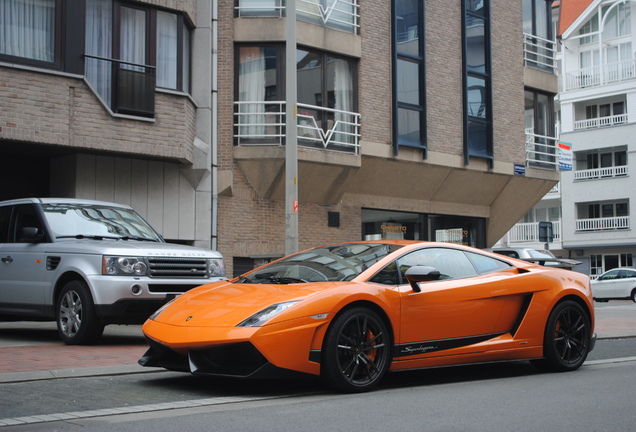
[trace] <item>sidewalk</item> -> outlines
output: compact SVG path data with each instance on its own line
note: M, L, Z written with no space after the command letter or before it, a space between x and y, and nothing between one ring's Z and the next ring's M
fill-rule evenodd
M0 323L0 383L57 378L147 372L154 372L155 368L144 368L138 365L137 361L146 351L147 345L141 331L141 326L107 326L100 345L92 346L67 346L59 339L54 323L33 323L29 322L9 323ZM630 301L613 301L608 303L596 303L596 332L599 339L609 339L627 337L636 337L636 304Z

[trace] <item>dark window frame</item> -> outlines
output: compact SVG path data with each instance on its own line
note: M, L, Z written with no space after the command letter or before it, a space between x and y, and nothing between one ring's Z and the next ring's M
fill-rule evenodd
M427 123L426 108L427 104L426 97L426 64L425 41L423 36L425 33L425 2L421 1L419 12L418 21L419 33L418 54L414 55L398 52L398 41L397 2L401 0L392 0L391 5L392 27L392 98L393 102L392 117L393 128L392 129L392 135L394 155L398 156L400 147L407 147L421 149L423 153L423 159L427 159L428 155L427 136L426 137ZM420 103L417 105L398 101L398 95L397 70L399 61L414 63L418 65L419 97ZM419 143L411 142L400 139L398 131L399 116L398 114L400 109L410 110L418 113L420 126L419 133Z
M0 53L0 61L4 62L55 70L63 70L64 64L64 44L66 40L65 29L65 18L69 17L64 15L66 5L64 0L53 0L55 4L55 24L54 37L55 37L53 62L51 62Z
M483 12L481 13L471 10L471 0L462 0L462 13L463 87L463 113L464 117L463 130L464 164L469 165L471 157L486 159L490 169L494 169L494 153L492 91L491 26L490 0L483 0ZM469 70L467 57L468 49L467 27L470 17L482 20L484 25L484 71L480 72L473 70ZM485 91L484 100L486 105L485 110L485 118L469 115L470 110L468 98L468 84L469 78L483 79L485 83ZM477 151L471 146L470 129L471 124L485 128L485 151Z

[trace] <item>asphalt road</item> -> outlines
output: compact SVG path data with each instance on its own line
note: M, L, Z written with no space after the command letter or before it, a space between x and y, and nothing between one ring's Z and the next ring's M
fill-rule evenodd
M505 363L404 372L388 375L377 391L362 395L343 395L326 392L316 379L284 381L250 381L210 378L137 367L67 368L73 354L78 362L93 360L86 355L88 351L65 346L58 340L53 325L40 323L0 323L0 431L89 430L130 431L132 421L136 430L171 431L181 428L212 430L348 430L353 427L368 430L549 430L558 425L581 425L570 430L623 430L624 424L614 417L624 409L625 401L633 401L632 390L636 383L633 371L636 359L636 304L628 301L597 304L597 330L601 338L584 366L577 372L565 374L541 374L527 362ZM35 371L18 373L19 380L1 380L14 375L2 372L2 356L17 347L52 354L44 360L58 366L58 375L44 379ZM108 327L103 346L91 348L111 352L131 352L135 359L144 352L144 341L138 326ZM596 428L597 418L591 414L602 407L607 408L611 416L603 415L612 427ZM550 403L560 404L564 410L558 420ZM506 409L511 409L510 419L501 417ZM629 414L633 424L633 403L629 403ZM514 428L506 422L514 420L520 422ZM487 415L488 410L501 415L494 417ZM528 417L529 408L536 414Z

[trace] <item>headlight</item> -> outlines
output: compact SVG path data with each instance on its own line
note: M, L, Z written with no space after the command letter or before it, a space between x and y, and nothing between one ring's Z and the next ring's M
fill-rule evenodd
M102 274L107 275L120 275L139 276L143 276L147 274L147 266L143 258L137 257L106 256L105 256L103 258L103 263Z
M208 273L209 277L225 277L225 268L223 258L218 259L212 259L208 260Z
M237 327L256 327L264 325L266 322L275 316L289 308L299 301L291 301L288 302L277 304L270 306L264 309L238 324Z

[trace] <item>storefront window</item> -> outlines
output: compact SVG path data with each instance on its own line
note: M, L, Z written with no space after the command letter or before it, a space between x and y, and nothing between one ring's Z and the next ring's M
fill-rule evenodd
M371 209L362 209L362 239L367 240L375 240L388 239L434 241L466 245L481 248L485 247L485 220L481 218L416 213Z

